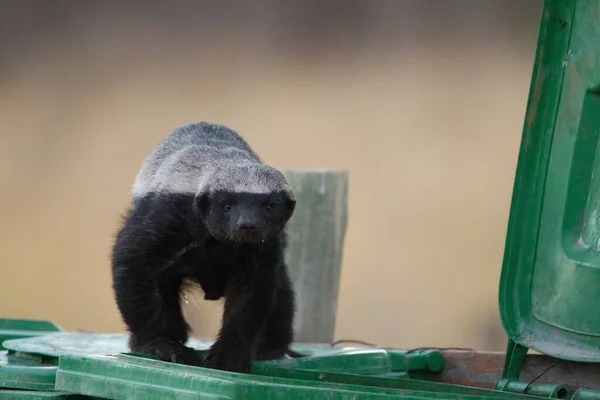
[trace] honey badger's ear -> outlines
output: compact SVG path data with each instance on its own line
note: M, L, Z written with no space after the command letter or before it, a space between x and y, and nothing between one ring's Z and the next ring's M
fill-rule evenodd
M286 205L287 213L286 211L287 218L290 218L293 213L295 209L296 203L296 198L295 193L292 187L288 185L286 185L284 189L286 197Z
M296 201L296 199L295 192L291 186L287 185L284 187L284 191L286 195L286 199L291 202L295 203Z

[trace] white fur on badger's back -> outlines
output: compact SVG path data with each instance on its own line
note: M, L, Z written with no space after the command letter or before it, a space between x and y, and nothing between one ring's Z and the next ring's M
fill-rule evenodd
M237 133L224 126L203 122L180 126L164 138L161 142L145 160L136 178L131 195L134 200L150 193L195 194L204 187L209 187L214 190L222 189L237 192L264 193L279 189L285 189L285 178L276 170L262 163L259 157Z

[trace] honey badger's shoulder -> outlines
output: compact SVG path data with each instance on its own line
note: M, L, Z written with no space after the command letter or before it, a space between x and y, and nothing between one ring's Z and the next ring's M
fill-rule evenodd
M132 197L136 199L154 192L194 194L215 171L224 169L232 165L261 165L261 160L244 139L234 131L222 125L201 122L193 124L182 125L174 130L162 140L144 161L132 188Z
M194 146L201 147L207 150L214 155L220 151L228 149L234 149L246 153L260 163L258 155L253 151L249 145L238 133L223 125L209 123L207 122L199 122L201 123L188 124L180 126L167 135L149 156L147 159L155 164L159 164L167 157L187 147Z

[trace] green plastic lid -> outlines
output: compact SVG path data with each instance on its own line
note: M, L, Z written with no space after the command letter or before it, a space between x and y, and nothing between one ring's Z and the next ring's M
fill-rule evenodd
M54 358L58 361L58 357L62 355L112 355L129 352L128 341L129 335L124 333L100 333L66 332L62 331L34 337L26 337L4 341L4 347L15 354L37 355ZM292 349L305 355L320 354L337 351L328 344L308 343L293 343ZM205 340L197 338L190 338L187 345L197 350L207 350L215 340ZM439 359L431 359L430 363L440 363Z
M54 390L56 372L58 366L46 364L42 362L32 362L30 359L25 362L19 362L19 360L10 360L6 350L0 353L0 388L13 389L48 390Z
M0 399L9 398L20 398L24 396L29 398L33 395L26 390L41 391L50 391L54 390L58 359L51 360L41 355L32 355L18 352L8 351L2 346L0 352L0 390L0 394L9 389L5 395L0 395ZM59 327L55 324L47 321L18 319L0 319L0 343L11 342L5 339L22 340L13 338L38 339L49 333L60 331Z
M76 400L93 399L92 397L75 394L68 393L64 392L50 391L38 391L16 390L0 390L0 399L5 400L18 400L22 399L27 400L49 400L53 399L68 400Z
M600 1L547 1L542 12L538 44L515 181L499 295L501 319L509 338L517 344L557 358L576 361L600 362L600 313L598 309L600 294L600 42Z
M106 357L68 355L60 357L56 385L57 389L110 399L152 400L157 399L207 399L236 400L283 399L287 400L302 399L328 400L369 399L395 399L410 400L415 399L474 400L517 399L536 399L522 394L517 395L489 390L428 382L418 382L407 379L395 379L393 384L387 381L377 383L367 382L359 376L354 381L343 379L344 374L338 374L338 378L327 381L298 376L293 371L286 377L280 374L241 374L169 363L131 355L104 356ZM367 352L372 361L390 362L371 352Z
M411 380L409 374L413 372L438 371L443 368L445 359L439 350L431 349L402 350L371 348L339 348L326 344L294 343L292 347L306 356L298 359L285 358L266 362L256 362L252 374L238 380L239 375L185 366L172 367L170 363L154 360L150 356L126 355L128 334L106 334L61 332L43 336L11 340L4 342L14 363L0 369L0 387L4 371L6 387L45 390L54 389L108 398L138 398L169 396L220 398L230 385L255 390L244 383L249 379L258 381L260 385L283 384L298 398L315 391L321 393L324 388L343 391L382 392L377 395L408 394L429 397L437 397L426 393L454 393L455 395L490 396L492 392L469 388L461 388ZM183 390L177 380L171 382L175 371L185 377L196 376L212 382L215 375L219 383L216 388L199 386ZM154 384L163 387L145 387L148 368L162 371L168 381L157 380ZM187 343L201 352L206 352L212 342L193 338ZM115 377L123 377L116 385L106 374L109 367L114 370ZM516 398L510 394L502 393L493 396L499 398ZM382 389L358 389L355 385ZM55 368L60 357L62 368ZM231 398L244 398L236 395L226 394ZM71 363L64 360L88 360ZM223 383L220 378L233 379Z
M0 350L4 349L3 342L6 340L38 336L41 336L49 333L62 331L60 327L52 322L41 320L14 319L4 318L0 318Z
M57 358L62 355L112 355L129 351L128 342L129 334L115 333L117 334L105 333L60 332L37 337L8 340L4 342L5 348L15 353L23 353L40 355ZM187 344L192 347L199 350L207 349L212 343L212 341L206 341L191 337Z

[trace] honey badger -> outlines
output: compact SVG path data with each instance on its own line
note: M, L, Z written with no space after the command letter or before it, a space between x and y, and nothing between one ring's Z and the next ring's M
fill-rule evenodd
M263 163L242 137L225 126L201 122L180 126L167 135L144 161L132 187L130 206L116 235L111 254L113 288L118 309L130 333L129 346L133 352L156 355L162 360L191 365L202 365L233 372L250 372L252 361L280 358L286 353L297 354L288 350L293 338L293 322L295 311L295 297L284 259L286 244L285 225L292 215L296 204L294 192L281 172ZM194 350L186 346L190 329L183 316L180 306L180 295L183 283L188 279L201 285L206 300L225 299L222 323L217 339L203 361Z

